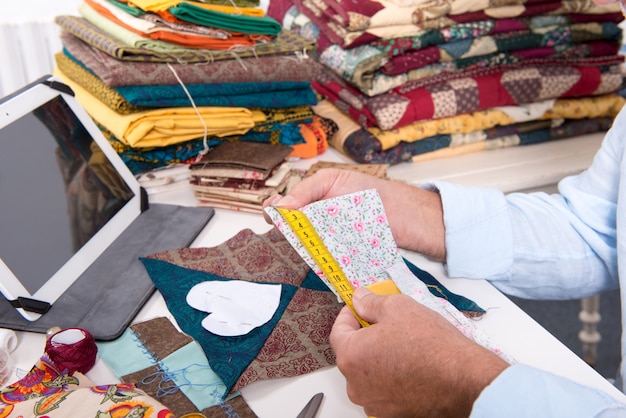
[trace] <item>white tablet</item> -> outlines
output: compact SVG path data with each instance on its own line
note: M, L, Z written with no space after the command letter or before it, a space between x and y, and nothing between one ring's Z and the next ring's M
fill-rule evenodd
M51 77L45 77L0 101L0 292L27 320L37 320L91 264L131 223L141 213L144 197L138 182L91 119L73 96L70 88Z

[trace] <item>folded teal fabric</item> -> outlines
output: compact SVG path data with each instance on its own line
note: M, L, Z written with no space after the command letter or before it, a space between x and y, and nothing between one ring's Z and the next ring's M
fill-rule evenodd
M225 29L234 32L252 34L257 34L273 36L277 35L281 32L282 28L280 23L268 16L261 17L231 14L213 11L199 7L187 2L182 2L168 10L171 14L180 19L188 22L211 27Z
M185 86L197 106L211 106L261 108L277 108L281 109L298 106L308 106L317 104L317 96L308 82L260 82L256 83L216 83L190 84ZM170 107L189 106L190 102L186 92L181 85L156 85L146 86L139 85L113 87L127 102L135 106L152 107Z

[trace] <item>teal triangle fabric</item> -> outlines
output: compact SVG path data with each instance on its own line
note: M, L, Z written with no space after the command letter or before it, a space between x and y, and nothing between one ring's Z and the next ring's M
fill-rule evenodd
M275 313L270 321L242 336L226 337L213 334L202 327L201 322L208 314L193 308L186 303L186 296L194 285L207 281L225 281L232 280L217 275L185 268L163 261L147 258L140 258L156 287L162 294L169 310L176 320L182 331L196 340L205 352L211 367L221 378L226 386L225 397L237 381L239 377L246 368L257 356L267 339L282 316L298 288L292 285L281 284L282 288L279 306Z
M478 317L487 312L473 301L461 295L455 294L449 290L428 272L421 269L413 264L404 257L404 262L412 273L423 282L424 282L432 295L439 297L447 300L459 310L469 317Z

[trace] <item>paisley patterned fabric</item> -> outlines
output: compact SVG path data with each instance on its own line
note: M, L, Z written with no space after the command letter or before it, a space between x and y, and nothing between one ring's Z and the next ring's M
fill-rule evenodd
M72 375L56 366L44 355L22 380L0 389L0 416L10 418L20 418L30 416L43 416L51 418L65 418L75 416L121 416L168 418L175 418L174 414L163 405L132 384L125 383L96 386L82 373L75 371Z

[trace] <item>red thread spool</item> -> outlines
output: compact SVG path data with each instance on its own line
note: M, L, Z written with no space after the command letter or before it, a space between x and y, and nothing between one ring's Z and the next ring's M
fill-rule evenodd
M86 373L92 368L95 363L97 355L97 348L94 337L86 330L78 328L66 328L55 333L46 340L45 352L53 363L58 367L62 369L68 369L71 374L77 371L82 373Z

